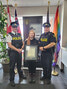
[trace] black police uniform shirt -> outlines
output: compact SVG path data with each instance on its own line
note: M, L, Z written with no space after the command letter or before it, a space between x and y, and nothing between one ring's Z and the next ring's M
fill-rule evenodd
M6 40L8 41L6 42L11 42L11 44L17 48L21 48L23 44L22 43L22 38L20 33L16 33L16 34L12 31L13 32L9 33Z
M39 42L39 47L43 47L51 43L51 42L55 42L56 44L56 39L54 33L50 32L46 32L48 33L44 33L40 36L39 40L38 44ZM45 52L52 52L53 53L55 46L51 48L45 50Z
M32 40L30 40L30 45L38 45L38 40L36 40L35 38ZM27 44L27 39L25 42L26 46Z

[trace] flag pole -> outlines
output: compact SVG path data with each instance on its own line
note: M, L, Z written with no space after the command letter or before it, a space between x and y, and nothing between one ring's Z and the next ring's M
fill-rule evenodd
M15 72L16 75L18 73L17 68L16 66L14 70ZM17 7L17 3L15 3L15 10Z
M17 3L15 3L15 11L17 8Z
M49 24L49 9L50 1L48 1L47 13L47 21Z
M58 76L59 74L56 70L56 64L53 68L52 75L54 76ZM59 7L60 0L58 1L58 5Z
M8 7L8 0L6 0L7 2L7 9ZM8 25L8 21L7 19L7 23ZM8 14L8 9L7 12ZM7 32L7 34L8 34L8 33Z

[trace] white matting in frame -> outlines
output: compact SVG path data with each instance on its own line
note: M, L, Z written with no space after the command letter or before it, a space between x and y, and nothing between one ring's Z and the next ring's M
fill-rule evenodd
M35 45L34 46L32 45L26 45L25 48L25 60L37 60L37 47L39 46Z

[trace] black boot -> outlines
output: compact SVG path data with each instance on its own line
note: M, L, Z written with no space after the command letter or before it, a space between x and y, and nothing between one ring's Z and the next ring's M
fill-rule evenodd
M26 77L25 75L21 75L20 77L19 75L19 79L20 81L27 78Z
M34 75L32 74L30 74L30 79L29 83L35 83Z
M30 83L35 83L35 81L32 77L29 82Z
M39 79L41 80L45 80L46 78L44 76Z
M26 76L24 75L21 76L23 77L21 78L26 79Z
M15 87L15 85L14 81L10 81L10 85L13 87Z

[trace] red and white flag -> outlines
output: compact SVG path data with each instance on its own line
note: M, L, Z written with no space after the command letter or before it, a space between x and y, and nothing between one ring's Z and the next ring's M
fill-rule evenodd
M11 23L11 18L9 8L9 6L7 6L7 34L12 31L10 23Z

